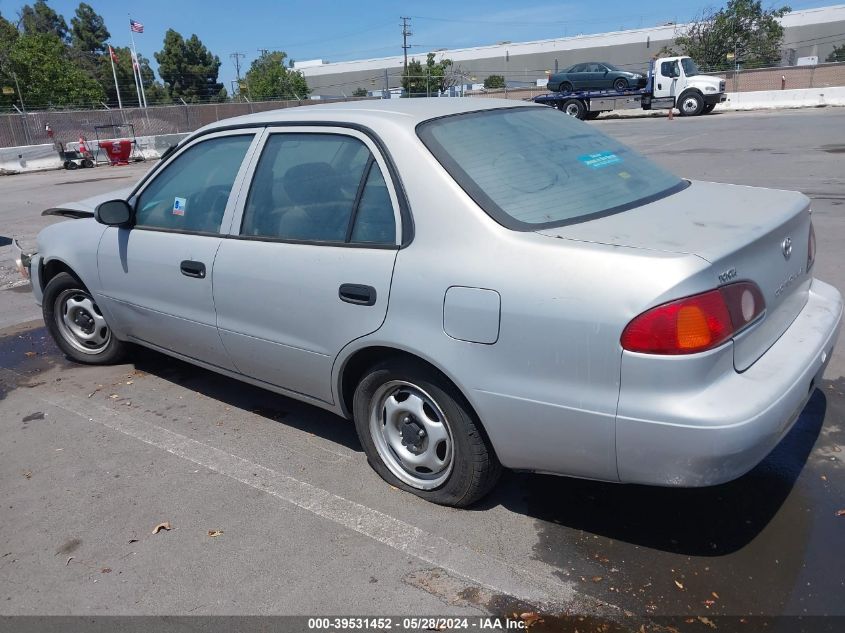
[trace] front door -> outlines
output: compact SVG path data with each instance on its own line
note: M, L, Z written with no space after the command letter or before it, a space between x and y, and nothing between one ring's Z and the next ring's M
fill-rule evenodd
M379 328L386 315L393 268L400 241L401 225L395 189L379 151L366 135L347 128L297 128L270 129L257 162L249 189L239 201L229 238L223 240L214 264L213 279L218 329L238 371L253 378L328 402L332 401L331 377L332 364L344 345Z
M680 65L676 59L662 61L658 64L655 64L656 68L653 79L653 96L656 98L677 97L677 85L681 70Z
M163 348L224 368L233 369L217 333L210 273L221 242L220 232L225 220L231 220L234 207L233 189L245 173L247 157L256 137L255 133L242 131L201 138L180 151L150 179L130 202L136 211L132 228L108 228L101 239L98 251L98 267L105 301L124 335L131 339Z

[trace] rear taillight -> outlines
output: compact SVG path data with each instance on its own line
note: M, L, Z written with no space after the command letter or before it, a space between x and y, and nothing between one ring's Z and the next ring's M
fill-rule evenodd
M765 310L765 303L759 288L751 282L739 282L700 294L666 303L651 309L636 317L626 326L621 338L621 345L626 350L635 352L668 355L675 355L695 353L714 348L726 341L756 319Z
M807 264L806 271L809 272L813 266L815 258L816 250L816 238L814 228L811 220L810 225L808 244L808 251Z

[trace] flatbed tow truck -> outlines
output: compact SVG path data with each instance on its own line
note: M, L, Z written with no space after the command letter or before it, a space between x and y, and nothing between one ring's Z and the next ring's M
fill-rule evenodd
M534 102L551 106L581 120L593 120L605 111L625 109L657 110L677 108L681 116L695 116L711 112L716 105L726 100L725 81L720 78L702 75L690 57L665 57L654 60L647 84L643 89L622 91L608 90L590 90L547 93L533 98Z

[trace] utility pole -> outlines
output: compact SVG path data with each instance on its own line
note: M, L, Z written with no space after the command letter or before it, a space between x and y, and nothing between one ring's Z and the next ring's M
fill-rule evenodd
M240 52L234 52L229 55L233 61L235 68L236 72L237 90L237 94L240 95L241 77L240 72L241 64L240 59L245 58L245 54Z
M408 85L408 90L410 94L410 80L407 76L408 70L408 50L410 47L407 42L407 38L413 34L409 29L411 17L401 17L402 21L403 48L404 54L404 70L403 77Z

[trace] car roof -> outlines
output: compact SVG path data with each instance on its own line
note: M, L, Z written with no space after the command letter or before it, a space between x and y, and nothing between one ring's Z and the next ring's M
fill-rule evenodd
M266 111L220 120L197 130L191 137L221 129L254 125L258 127L294 122L299 123L323 123L354 124L375 128L390 124L411 128L424 121L450 115L486 110L521 107L546 107L524 101L470 97L442 97L438 98L402 98L362 100L300 106Z

